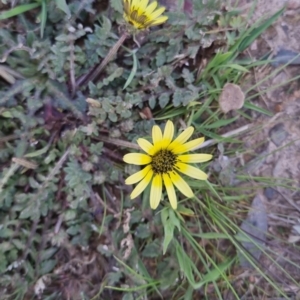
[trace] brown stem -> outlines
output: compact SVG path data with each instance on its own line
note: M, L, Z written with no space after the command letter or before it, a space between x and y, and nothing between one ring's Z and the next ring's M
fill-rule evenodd
M100 65L98 65L94 71L83 80L85 81L80 84L80 80L78 80L76 84L78 88L79 84L80 85L82 86L85 85L90 81L94 81L99 75L106 66L117 52L129 35L127 32L124 32L117 42L116 43L110 50Z

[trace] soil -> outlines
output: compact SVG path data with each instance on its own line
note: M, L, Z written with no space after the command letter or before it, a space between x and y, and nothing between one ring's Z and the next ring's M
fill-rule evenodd
M296 60L291 65L284 67L281 63L257 68L251 76L251 85L263 81L252 93L261 93L254 99L255 105L273 112L271 116L259 114L251 114L255 117L253 126L257 129L243 137L244 144L249 151L242 157L244 164L243 172L251 176L274 178L274 187L268 187L261 191L260 198L263 204L268 224L268 233L264 241L266 252L273 258L272 262L265 254L260 256L259 261L261 265L277 284L290 295L291 299L299 299L299 288L295 282L300 282L300 272L298 267L300 262L299 250L295 245L300 239L300 233L297 229L300 224L300 138L300 84L299 79L295 79L299 75L299 64ZM286 54L296 56L300 51L300 0L258 0L256 8L251 19L253 21L270 16L286 5L286 10L276 23L271 26L262 36L251 45L248 53L251 57L259 59L269 52L274 59ZM250 284L242 299L261 299L259 295L253 294L254 286L259 285L267 295L270 288L266 283L262 283L261 276L253 272L254 285ZM239 6L246 16L254 2L250 0L241 0ZM249 82L245 82L242 87L245 91L249 86ZM274 71L281 67L283 69L271 75ZM243 265L240 272L247 270ZM228 294L226 299L231 299ZM293 56L288 56L290 60Z

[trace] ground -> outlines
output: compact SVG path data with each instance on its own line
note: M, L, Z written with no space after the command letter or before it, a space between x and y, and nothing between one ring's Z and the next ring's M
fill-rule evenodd
M246 19L252 13L248 26L275 13L286 4L285 12L240 55L258 61L268 57L274 61L253 67L233 84L222 81L223 96L204 113L193 119L207 99L187 105L183 99L173 112L167 106L172 88L178 92L180 101L185 97L182 87L175 86L178 80L188 90L189 85L178 75L183 70L183 77L189 83L193 82L193 67L198 67L198 75L203 74L208 63L216 54L214 49L222 49L223 37L215 44L202 33L203 40L199 49L199 32L189 32L192 43L196 43L194 61L184 46L180 55L176 52L176 42L168 46L168 57L160 50L155 50L155 43L165 43L164 36L173 33L163 32L161 40L159 28L151 29L150 43L144 35L138 35L125 45L135 50L144 45L139 52L140 70L152 64L154 59L147 60L147 48L155 58L157 73L148 68L137 80L133 80L132 99L124 102L124 78L130 77L133 52L127 52L122 48L115 62L108 66L97 87L90 84L88 95L84 89L78 97L89 104L82 111L89 111L88 116L74 115L69 111L79 112L73 106L56 109L56 104L65 97L63 92L45 98L45 102L35 112L34 105L30 106L27 122L31 120L31 114L36 117L38 137L40 125L48 131L41 134L41 141L31 138L28 146L7 144L11 140L23 138L17 128L11 136L9 127L0 138L0 150L4 152L15 148L13 154L3 154L0 170L10 166L10 160L24 167L4 196L6 203L0 215L5 221L5 232L0 225L0 237L8 263L0 283L4 299L12 300L17 290L20 299L44 299L45 294L62 299L110 299L114 300L149 299L225 299L300 299L300 260L298 244L300 240L300 116L299 54L300 50L300 0L278 0L238 1L232 0L214 9L217 16L239 9L239 16ZM129 149L138 150L135 140L142 134L149 135L154 116L156 122L167 119L168 113L184 129L189 122L215 117L215 110L222 121L234 118L234 122L218 127L215 131L200 127L196 135L207 135L207 140L200 149L214 154L214 160L205 167L211 182L221 197L213 197L215 189L196 182L192 188L198 188L199 201L183 206L175 213L166 206L161 206L159 213L148 208L147 192L133 202L127 198L133 187L124 185L124 178L136 170L123 165L122 156ZM111 29L109 20L103 18L95 44L98 48L98 38L108 48L98 49L102 58L115 41L108 33ZM186 16L192 16L191 0L179 1ZM160 1L170 12L177 12L177 1L166 0ZM113 16L117 1L112 1L113 9L108 5L108 15L118 21L122 15ZM27 146L34 155L19 158L18 154ZM91 29L78 33L77 47L83 47L82 37ZM0 190L10 183L1 172ZM232 137L235 141L218 142L220 135ZM41 64L42 68L53 71L45 58ZM245 259L243 252L246 248L255 259ZM159 97L151 102L150 94L157 89ZM200 92L196 84L187 96ZM127 112L135 109L137 113L127 120ZM7 111L5 105L0 110L0 116L4 118ZM248 233L253 240L243 240L243 231ZM40 216L35 218L37 202L41 208ZM72 80L59 78L62 82L67 81L67 90L72 84ZM88 192L86 206L75 197L85 198ZM54 161L54 168L45 173L45 168ZM174 71L180 70L176 78L168 81ZM96 92L107 89L110 93L99 96ZM100 6L99 12L107 8L104 0ZM23 22L29 25L21 18L22 27L13 30L22 33ZM39 167L34 158L42 165L36 175L34 170ZM31 279L26 287L23 282L27 276ZM205 30L215 31L209 22ZM76 148L66 147L70 142L76 144ZM55 144L49 155L47 146ZM140 101L138 92L147 97ZM16 200L8 196L16 192ZM157 41L151 40L158 31ZM42 43L38 49L48 49ZM87 19L91 28L94 20ZM3 27L11 28L9 23L4 23ZM33 96L42 99L42 93ZM41 142L36 151L35 142ZM49 200L49 207L42 207ZM233 89L226 93L228 85ZM89 60L98 60L92 55Z

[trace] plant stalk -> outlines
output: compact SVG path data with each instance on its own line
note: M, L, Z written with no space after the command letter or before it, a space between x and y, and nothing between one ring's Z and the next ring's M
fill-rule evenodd
M110 50L102 62L98 65L94 71L85 78L84 79L82 83L80 83L80 79L77 81L76 86L78 87L79 85L83 86L85 85L90 81L94 81L99 75L117 52L129 35L129 33L125 31L116 43Z

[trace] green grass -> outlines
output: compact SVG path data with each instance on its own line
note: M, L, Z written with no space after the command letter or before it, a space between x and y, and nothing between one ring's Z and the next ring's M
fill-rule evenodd
M275 232L267 234L265 246L239 228L250 209L253 198L264 187L281 187L297 191L288 179L251 176L239 162L238 157L247 154L254 155L254 149L245 149L243 136L253 137L263 129L264 124L256 125L251 112L268 117L273 116L272 112L259 106L253 100L267 92L257 89L287 66L281 66L245 91L246 100L243 108L228 116L220 111L218 100L224 86L228 82L238 85L257 68L266 67L270 60L253 61L241 56L254 40L278 19L283 10L250 26L247 22L251 15L244 19L239 16L239 11L220 11L220 1L210 1L205 5L197 2L193 16L187 16L181 12L169 12L169 21L160 28L128 38L93 82L88 80L93 68L99 65L116 43L124 24L121 1L113 0L108 11L91 1L65 1L18 2L17 6L6 6L0 17L4 25L0 31L0 142L0 299L17 299L57 299L177 299L246 299L247 295L257 299L281 297L288 299L289 293L285 285L275 273L280 272L290 286L299 288L299 281L283 267L282 260L300 271L296 260L280 257L280 247L292 248L287 241L288 229L276 228ZM123 165L122 156L136 147L136 138L148 137L154 124L162 125L168 120L172 120L178 129L190 125L195 127L196 136L205 136L211 142L199 152L214 154L214 162L201 164L200 168L210 174L208 183L186 179L196 195L193 199L180 198L178 210L172 211L166 195L156 212L149 208L149 188L136 200L129 200L130 188L124 184L124 178L137 171L136 167ZM207 33L217 46L204 65L196 64L199 47L206 48L199 30ZM261 253L263 260L258 261L245 250L245 241L251 242ZM244 255L251 266L249 274L240 265L239 256ZM248 190L227 180L231 178L247 184ZM220 165L225 156L230 160L228 165ZM212 28L217 28L217 34L209 33ZM280 218L288 220L289 216L281 214ZM271 89L298 79L294 78ZM19 33L14 28L28 29ZM253 288L253 278L258 281ZM134 41L140 41L141 48ZM285 146L275 151L283 151Z

